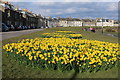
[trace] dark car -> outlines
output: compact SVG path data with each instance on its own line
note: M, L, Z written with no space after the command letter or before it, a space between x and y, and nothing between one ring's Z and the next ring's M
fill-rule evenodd
M35 28L36 29L37 29L36 25Z
M9 29L3 22L2 25L2 31L9 31Z
M25 26L21 26L22 30L25 30Z
M27 28L28 30L27 26L24 26L26 30Z
M15 26L15 30L21 30L23 28L20 26Z
M31 26L31 29L35 29L35 27L33 26Z
M31 27L29 26L27 26L27 29L31 29Z
M7 25L9 29L9 30L14 31L15 29L16 28L12 25Z

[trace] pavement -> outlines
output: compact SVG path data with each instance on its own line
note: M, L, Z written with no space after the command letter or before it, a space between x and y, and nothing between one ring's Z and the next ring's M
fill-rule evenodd
M114 37L116 37L120 38L120 37L119 33L118 35L114 34L109 34L103 33L103 35Z
M14 31L4 32L0 32L0 80L2 79L2 40L8 39L13 37L17 37L23 35L35 32L45 30L43 29L29 29L31 30L26 30Z
M27 34L35 32L45 30L43 29L32 29L28 30L24 30L16 31L2 32L0 34L0 41L14 37L16 37Z
M107 33L103 32L103 33L100 31L96 31L97 34L101 34L107 36L115 37L120 38L120 34L115 34Z

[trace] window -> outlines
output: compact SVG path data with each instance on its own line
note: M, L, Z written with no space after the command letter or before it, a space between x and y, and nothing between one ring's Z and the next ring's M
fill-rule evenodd
M102 19L103 22L105 22L105 19Z
M108 18L106 21L107 22L109 22Z

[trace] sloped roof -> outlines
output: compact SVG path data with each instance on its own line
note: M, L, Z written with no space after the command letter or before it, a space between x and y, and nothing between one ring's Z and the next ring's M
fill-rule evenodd
M59 18L59 20L71 21L82 21L78 18Z

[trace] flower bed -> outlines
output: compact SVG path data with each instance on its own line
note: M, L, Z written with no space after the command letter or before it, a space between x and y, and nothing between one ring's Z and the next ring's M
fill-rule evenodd
M75 32L71 31L56 31L56 33L60 33L69 34L75 34Z
M18 43L12 43L4 45L3 48L8 54L14 54L16 58L17 57L19 57L22 59L20 60L26 61L30 63L34 66L36 65L43 68L50 68L62 70L71 70L73 69L81 72L88 71L97 71L105 69L105 70L111 68L117 64L118 60L120 55L118 54L120 51L117 49L119 48L117 43L112 43L99 41L93 40L87 40L65 38L36 38L34 39L24 39L21 41L16 42Z
M54 33L43 33L42 36L44 38L52 38L50 37L55 38L64 38L62 37L67 38L72 38L77 39L82 38L82 35L80 34L76 34L75 32L69 31L57 31Z

